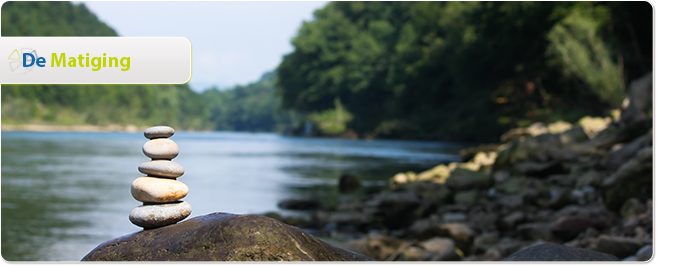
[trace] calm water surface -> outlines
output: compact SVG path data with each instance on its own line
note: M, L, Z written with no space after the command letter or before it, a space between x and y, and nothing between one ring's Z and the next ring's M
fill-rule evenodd
M102 242L141 230L129 222L128 215L133 208L141 204L132 198L129 188L134 179L143 175L137 171L137 165L148 160L140 150L146 140L141 133L65 133L1 132L1 230L2 258L11 261L77 261ZM187 170L179 180L189 185L190 191L185 200L194 208L189 218L214 212L251 213L279 212L277 202L287 198L318 198L326 205L334 203L338 195L337 185L340 174L349 173L363 180L366 187L385 187L388 178L401 171L420 171L439 164L459 160L458 152L462 145L437 142L327 139L286 137L273 134L234 133L228 132L178 132L172 139L180 146L180 154L175 160Z

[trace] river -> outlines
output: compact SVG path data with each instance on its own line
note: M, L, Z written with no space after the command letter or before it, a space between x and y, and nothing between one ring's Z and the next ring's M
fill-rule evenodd
M139 204L130 194L130 186L134 179L143 175L136 170L139 164L149 160L140 150L146 140L141 133L16 132L1 132L1 212L2 257L9 261L78 261L101 242L142 230L128 221L128 213ZM281 212L276 205L280 200L290 198L318 198L325 206L335 202L338 196L338 176L347 173L362 179L364 187L382 187L387 185L388 178L401 171L421 171L439 164L459 160L458 152L462 145L443 142L364 140L288 137L271 134L222 132L179 132L172 138L178 145L181 153L173 160L185 167L185 175L177 179L189 185L190 191L185 200L194 208L189 218L214 212L249 213Z

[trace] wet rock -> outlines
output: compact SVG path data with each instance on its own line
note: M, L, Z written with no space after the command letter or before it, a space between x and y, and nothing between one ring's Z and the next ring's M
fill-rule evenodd
M498 214L494 212L489 212L478 211L474 212L470 212L468 215L468 221L473 225L475 230L484 232L493 231L497 230L497 223L500 218Z
M282 209L291 210L313 210L320 209L321 206L319 201L314 199L286 199L278 203L278 207Z
M517 252L502 260L504 261L620 261L617 257L607 254L585 249L553 244L542 244L530 247Z
M355 191L361 188L361 182L359 179L352 175L348 174L344 174L340 176L339 181L338 188L339 186L339 191L343 193L347 193Z
M636 256L634 255L632 255L627 257L623 259L621 260L623 261L638 261Z
M300 229L286 225L273 219L259 215L236 215L225 213L213 213L201 216L176 224L152 230L142 231L105 242L94 249L81 260L86 261L368 261L372 258L331 245L313 237Z
M467 216L465 213L459 212L449 212L441 215L441 218L443 223L457 222L463 222L467 220Z
M638 250L646 244L645 240L632 238L613 236L606 235L602 235L597 238L597 240L591 245L591 249L600 252L611 254L616 256L622 258L635 254Z

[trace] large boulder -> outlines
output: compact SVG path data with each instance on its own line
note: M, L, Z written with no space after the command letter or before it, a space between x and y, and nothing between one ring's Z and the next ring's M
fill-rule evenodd
M619 261L619 259L613 255L607 254L585 249L571 247L562 245L550 244L540 244L524 249L513 254L502 260L503 261Z
M366 256L331 245L322 241L299 229L262 215L237 215L225 213L212 213L207 215L196 217L180 223L160 228L138 232L105 242L94 249L81 260L85 261L367 261L374 260Z

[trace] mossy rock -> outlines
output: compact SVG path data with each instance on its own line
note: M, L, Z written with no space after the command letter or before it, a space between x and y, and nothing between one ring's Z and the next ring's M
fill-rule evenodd
M81 260L84 261L372 261L369 257L334 246L324 242L297 228L290 226L268 217L259 215L237 215L225 213L212 213L207 215L196 217L181 223L155 229L138 232L105 242L94 249Z
M619 261L619 258L613 255L580 248L576 248L562 245L550 244L540 244L519 251L502 260L503 261Z

